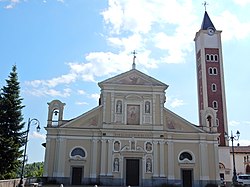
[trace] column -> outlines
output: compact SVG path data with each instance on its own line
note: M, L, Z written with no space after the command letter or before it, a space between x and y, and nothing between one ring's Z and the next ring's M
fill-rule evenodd
M104 139L102 140L101 141L101 145L102 143L101 148L101 171L100 175L105 176L106 174L106 164L107 160L106 156L107 158L106 145L106 141L108 141Z
M160 177L165 177L164 170L164 165L165 167L164 162L164 156L165 158L164 151L164 146L165 142L163 141L161 141L160 144Z
M168 142L168 160L167 158L168 162L168 179L175 179L174 170L175 169L173 160L178 159L179 158L174 158L174 146L172 140L171 140L169 141Z
M153 149L154 149L153 154L153 177L158 177L159 176L158 169L158 141L153 141L154 146Z
M98 140L97 139L93 139L92 142L92 156L91 160L92 158L92 162L91 171L90 178L96 178L96 174L97 158L97 144Z

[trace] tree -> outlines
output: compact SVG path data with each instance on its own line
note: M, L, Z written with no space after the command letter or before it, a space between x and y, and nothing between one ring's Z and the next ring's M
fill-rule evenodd
M25 171L24 176L29 178L36 177L42 177L43 171L43 164L44 166L43 162L33 162L35 163L27 164L25 166Z
M20 149L24 145L25 139L25 134L22 130L24 126L23 120L22 109L23 108L22 101L23 100L20 96L20 86L18 80L18 76L16 70L16 66L14 65L6 82L6 86L3 86L0 93L0 153L0 179L7 179L16 177L16 174L21 163L20 159L22 156L23 150Z

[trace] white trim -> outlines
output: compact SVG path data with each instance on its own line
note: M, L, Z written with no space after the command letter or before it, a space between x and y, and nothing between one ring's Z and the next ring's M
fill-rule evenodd
M69 152L69 158L75 160L85 160L87 157L87 152L85 148L81 146L74 146ZM85 153L85 156L83 157L79 155L73 156L71 156L72 151L75 149L77 149L78 148L82 149Z
M178 155L178 162L181 163L195 163L195 155L194 154L191 150L185 149L181 151ZM192 160L187 159L185 158L184 160L180 160L180 156L182 153L186 153L185 152L189 153L192 157Z

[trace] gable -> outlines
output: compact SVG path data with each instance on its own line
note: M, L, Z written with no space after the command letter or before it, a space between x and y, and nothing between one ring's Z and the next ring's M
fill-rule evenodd
M70 121L61 126L63 128L100 128L100 126L102 118L102 106L99 106L85 113Z
M165 127L164 127L167 131L178 132L195 132L193 133L205 132L197 126L189 122L171 111L165 108L164 113L164 121Z
M152 77L145 74L135 69L133 69L131 70L113 77L105 80L99 83L98 85L101 87L102 87L105 85L137 85L154 86L160 86L165 88L165 89L169 86L157 80Z

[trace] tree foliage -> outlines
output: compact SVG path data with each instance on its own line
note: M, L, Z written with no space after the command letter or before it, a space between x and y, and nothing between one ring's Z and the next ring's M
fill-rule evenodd
M23 100L20 96L20 87L16 70L16 66L13 66L9 76L6 80L6 86L3 86L0 92L0 151L0 179L7 179L16 177L16 174L19 168L21 163L20 158L22 158L22 152L21 148L24 144L25 139L24 135L26 134L22 130L24 126L23 120L22 109L23 108L22 101Z
M43 166L44 166L43 162L33 162L35 163L27 164L25 165L24 176L25 177L29 178L36 177L42 177L43 171Z

